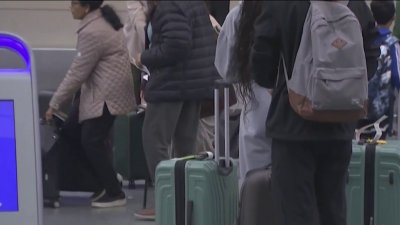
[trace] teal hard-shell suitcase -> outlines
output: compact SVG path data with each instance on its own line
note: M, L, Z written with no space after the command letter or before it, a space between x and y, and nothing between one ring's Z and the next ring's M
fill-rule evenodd
M346 182L346 187L347 209L347 225L363 225L364 205L364 183L365 161L364 146L358 145L355 141L353 144L353 152L348 171L348 174Z
M156 205L156 225L233 225L237 217L238 205L238 187L237 166L231 159L229 153L229 142L225 146L225 152L226 158L219 158L219 138L216 134L215 141L215 159L201 156L211 156L211 153L197 156L198 157L188 157L163 161L157 166L156 173L155 193ZM228 88L228 84L222 82L216 85L215 96L216 103L218 106L219 93L218 88L223 86L225 95L225 119L228 112L227 96ZM228 120L225 120L225 142L227 143L226 137L229 137ZM218 134L219 128L218 119L216 119L216 133ZM219 115L219 110L217 106L214 114Z
M353 148L353 154L349 168L349 175L347 181L346 191L347 199L347 217L348 225L400 225L400 141L393 140L389 140L384 144L359 144L354 141Z
M203 225L207 224L212 225L233 225L237 214L238 182L236 170L236 165L224 172L219 172L220 168L214 160L182 160L176 159L161 162L157 168L156 187L156 225L173 225L180 224Z

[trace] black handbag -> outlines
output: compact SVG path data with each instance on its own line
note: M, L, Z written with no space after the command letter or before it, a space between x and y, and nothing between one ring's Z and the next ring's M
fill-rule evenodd
M46 121L44 118L40 119L40 134L41 148L42 154L45 154L49 152L56 142L58 140L61 127L65 120L66 116L60 113L57 113L53 114L53 120L51 121Z

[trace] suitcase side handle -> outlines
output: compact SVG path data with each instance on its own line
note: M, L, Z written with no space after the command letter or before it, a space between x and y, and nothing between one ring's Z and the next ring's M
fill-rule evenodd
M357 143L362 143L361 140L361 134L362 134L369 128L374 127L374 128L376 132L374 137L371 142L373 144L378 143L378 141L381 137L383 132L381 131L385 131L387 127L384 127L383 130L380 126L380 123L384 121L384 120L388 118L386 115L383 115L382 117L378 119L375 123L369 124L365 126L355 130L355 139Z

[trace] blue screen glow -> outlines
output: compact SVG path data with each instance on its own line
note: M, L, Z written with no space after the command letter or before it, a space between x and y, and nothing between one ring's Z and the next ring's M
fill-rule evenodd
M0 100L0 212L13 212L18 211L18 199L17 176L16 149L15 131L14 110L14 102L11 100Z

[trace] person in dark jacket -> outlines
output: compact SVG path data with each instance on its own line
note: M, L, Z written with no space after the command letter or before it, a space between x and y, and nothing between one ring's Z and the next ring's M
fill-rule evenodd
M169 159L168 147L173 143L173 152L175 157L180 157L194 153L198 126L200 115L200 101L213 98L213 84L218 75L214 65L216 42L215 33L211 24L205 1L158 1L150 22L152 28L151 41L151 47L138 56L138 60L150 70L150 76L144 92L144 98L147 103L146 113L143 128L143 145L150 173L151 179L155 181L155 170L158 163L163 160ZM139 219L154 219L154 211L148 210L144 212L139 212L135 214Z
M266 134L272 138L272 183L273 193L276 202L274 203L283 214L281 218L284 225L346 225L345 177L352 152L352 140L356 124L322 123L308 121L296 114L289 104L287 87L282 67L279 69L280 54L282 53L290 76L301 40L304 22L310 5L310 1L263 1L261 14L257 19L255 27L255 38L251 56L251 69L256 82L262 87L274 89L270 109L267 117L266 128ZM376 59L379 55L379 48L372 44L377 35L374 19L365 1L349 1L348 6L358 18L361 25L369 78L375 72L377 64Z

